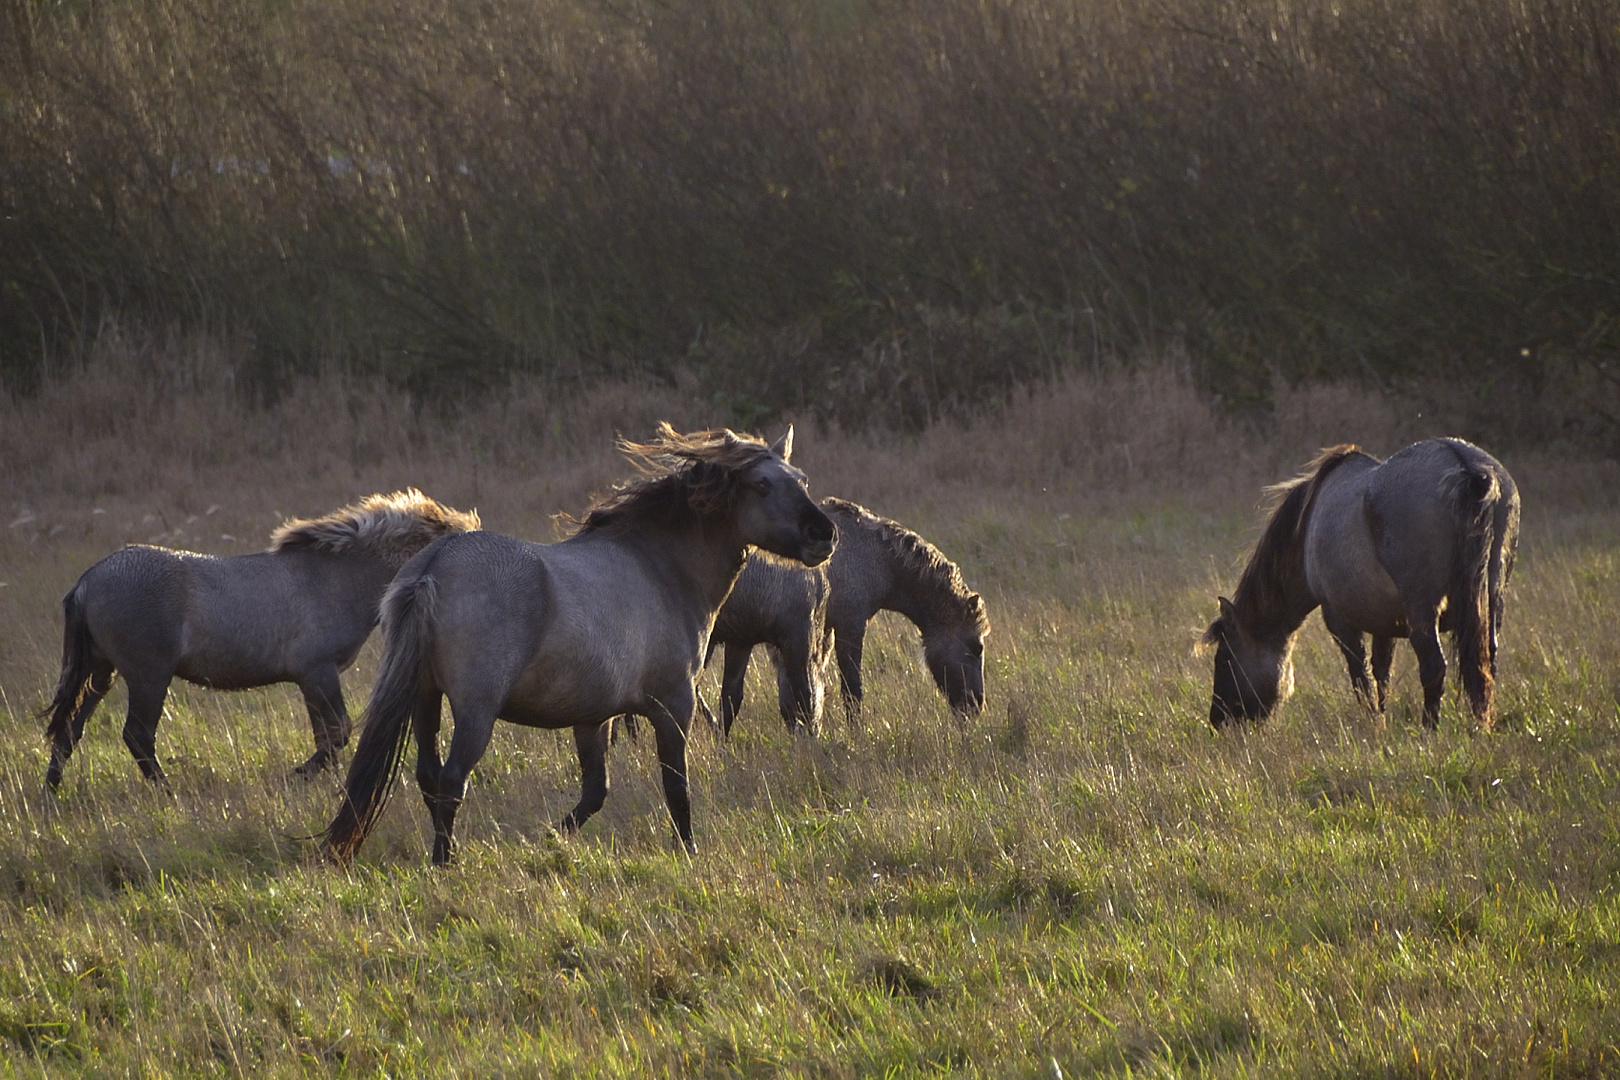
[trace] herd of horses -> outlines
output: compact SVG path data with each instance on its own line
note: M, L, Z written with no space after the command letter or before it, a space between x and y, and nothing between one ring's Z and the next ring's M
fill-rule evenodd
M384 651L337 812L321 837L330 856L348 864L377 822L415 735L415 778L434 825L433 862L449 862L467 778L487 749L496 720L573 732L581 771L581 798L557 826L572 833L602 807L608 790L606 756L614 718L645 717L654 731L668 813L680 844L694 852L685 749L699 699L695 679L720 645L725 651L718 723L728 735L739 713L751 650L765 645L776 670L780 712L789 730L818 731L824 670L835 659L847 712L859 715L864 630L878 610L898 611L920 629L927 666L953 711L972 716L985 704L983 651L991 626L982 597L968 588L958 567L915 532L842 499L811 500L803 473L791 464L792 429L774 444L724 429L682 434L663 423L649 443L619 442L639 473L595 503L561 543L538 544L482 530L477 514L447 508L413 489L365 499L320 518L283 523L264 553L222 558L143 545L126 546L89 568L64 598L63 670L48 715L48 787L55 789L90 717L121 672L129 695L123 739L147 780L167 783L156 755L156 730L172 679L228 690L295 682L308 708L316 751L295 771L309 776L334 763L351 732L339 678L380 621ZM1449 438L1421 441L1382 461L1350 445L1325 450L1297 477L1272 489L1272 513L1234 591L1202 638L1215 656L1210 721L1216 727L1265 720L1293 690L1292 650L1302 623L1318 606L1363 702L1383 712L1395 638L1409 638L1418 659L1427 726L1437 725L1447 661L1438 634L1452 633L1461 681L1477 724L1488 728L1505 587L1513 567L1519 516L1518 490L1502 464L1470 442ZM445 754L439 739L445 697L454 722Z

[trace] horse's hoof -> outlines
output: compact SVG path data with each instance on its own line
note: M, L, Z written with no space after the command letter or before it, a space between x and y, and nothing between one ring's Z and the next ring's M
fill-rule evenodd
M306 780L314 778L334 763L335 756L323 752L317 754L292 770L292 775L298 778Z

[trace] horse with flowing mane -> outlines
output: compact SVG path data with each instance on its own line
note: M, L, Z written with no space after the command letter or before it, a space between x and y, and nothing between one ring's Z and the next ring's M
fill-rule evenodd
M1461 677L1476 723L1489 727L1505 588L1513 570L1520 517L1519 493L1512 478L1496 458L1462 439L1440 438L1415 443L1382 462L1351 444L1325 449L1298 477L1269 489L1275 508L1231 598L1219 597L1220 615L1203 634L1203 644L1215 648L1214 688L1209 718L1214 726L1267 718L1294 689L1292 652L1300 625L1317 606L1346 663L1356 695L1380 713L1385 707L1395 638L1408 638L1417 657L1424 694L1424 724L1437 726L1446 668L1439 632L1453 634ZM1370 674L1363 634L1373 635Z
M43 712L52 749L46 782L55 789L90 716L109 691L115 672L124 675L129 694L123 739L148 780L166 782L155 752L156 733L170 683L176 677L207 687L237 691L286 681L297 684L306 703L317 749L295 772L309 776L325 767L346 742L351 728L338 674L350 665L377 621L378 603L395 572L422 548L443 535L479 529L477 512L462 513L412 490L375 494L316 519L288 521L274 531L268 551L235 557L218 557L145 545L126 546L90 567L64 598L63 667L53 701Z
M835 548L835 525L806 494L804 475L789 464L792 429L775 445L725 430L680 434L664 423L651 443L619 443L643 473L591 509L568 540L544 545L487 532L445 538L425 549L401 570L383 600L384 654L338 812L324 833L327 852L341 864L353 858L380 816L413 730L417 745L416 779L434 824L433 862L443 864L452 857L454 822L469 774L488 747L497 719L547 729L572 728L583 780L580 801L558 824L563 832L575 831L603 806L608 788L605 760L610 718L624 713L644 716L654 728L668 811L679 842L693 852L685 746L695 702L694 682L718 610L736 580L750 545L814 566L825 561ZM438 753L442 700L448 696L454 721L448 754Z

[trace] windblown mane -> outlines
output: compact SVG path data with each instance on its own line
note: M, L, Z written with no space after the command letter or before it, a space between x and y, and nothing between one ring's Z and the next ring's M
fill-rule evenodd
M981 597L967 586L958 566L924 538L897 522L874 514L857 504L829 496L821 501L822 510L876 534L894 558L897 569L916 584L919 598L925 603L933 620L954 630L973 627L981 637L990 633L990 622Z
M1354 457L1364 457L1376 463L1376 459L1353 444L1343 444L1321 450L1294 478L1266 488L1263 506L1271 510L1271 516L1243 571L1233 596L1233 605L1247 623L1250 617L1276 611L1288 596L1297 594L1305 589L1303 549L1305 519L1322 481L1341 464Z
M591 507L582 520L563 514L559 520L574 525L575 534L598 531L622 532L646 525L671 523L688 514L707 515L728 509L737 495L742 472L773 454L771 447L754 436L721 428L680 435L666 422L661 422L654 440L643 444L619 438L617 445L643 475L620 484Z
M380 556L388 565L400 566L432 541L446 534L480 529L477 511L461 512L437 502L414 488L387 494L373 494L316 519L289 519L271 533L270 551L310 548L336 553L364 551Z

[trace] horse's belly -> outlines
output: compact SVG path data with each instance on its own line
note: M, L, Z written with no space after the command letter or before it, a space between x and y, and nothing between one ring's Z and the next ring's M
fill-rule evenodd
M175 670L176 676L190 683L219 690L243 690L296 680L279 658L251 655L243 652L226 649L190 651L182 657Z
M569 665L535 663L525 670L508 695L499 715L507 721L533 727L559 728L594 722L632 711L640 706L643 696L639 686L588 663Z
M1383 569L1376 562L1352 567L1340 567L1339 572L1327 578L1318 592L1324 605L1331 608L1338 619L1359 631L1382 637L1404 637L1407 633L1404 610L1400 594L1393 581Z

